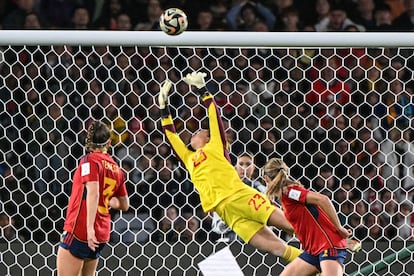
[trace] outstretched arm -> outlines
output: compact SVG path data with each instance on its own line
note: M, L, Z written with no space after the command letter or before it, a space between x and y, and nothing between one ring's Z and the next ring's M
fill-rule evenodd
M161 123L164 132L166 136L167 140L171 146L177 157L185 164L186 156L192 152L187 148L185 144L182 140L178 135L175 128L168 104L168 95L171 88L171 81L166 80L164 84L161 86L160 91L158 98L158 102L162 118Z
M210 135L210 139L211 143L215 143L220 144L223 148L224 154L228 160L230 160L227 148L226 134L224 128L223 122L220 116L219 110L217 105L212 94L208 91L205 85L205 81L206 73L198 72L194 72L186 75L184 81L191 86L195 86L199 95L200 95L203 102L208 111L209 119Z

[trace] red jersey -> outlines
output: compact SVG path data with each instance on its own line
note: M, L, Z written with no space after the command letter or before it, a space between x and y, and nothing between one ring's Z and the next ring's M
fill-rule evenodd
M114 196L119 197L127 195L126 186L124 180L124 174L118 165L108 153L98 153L86 154L81 160L79 165L74 174L71 194L67 210L66 218L64 226L64 230L70 233L73 233L76 238L84 242L87 242L87 228L86 195L87 191L85 183L89 181L99 181L99 195L98 208L95 220L94 226L96 238L100 242L105 242L109 241L111 225L111 217L109 211L109 200Z
M306 198L309 191L301 186L292 185L287 187L287 188L282 195L281 201L286 218L291 223L298 238L302 245L303 249L312 255L316 255L329 248L344 249L348 248L346 239L342 238L331 221L328 216L319 206L308 204L306 204Z

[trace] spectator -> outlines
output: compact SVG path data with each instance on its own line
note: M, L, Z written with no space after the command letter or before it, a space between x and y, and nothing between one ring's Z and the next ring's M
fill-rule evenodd
M141 31L142 30L147 30L145 31L154 30L158 30L160 29L159 24L159 19L163 11L159 0L150 0L147 7L146 12L146 19L142 21L139 21L137 25L135 26L135 30Z
M146 244L150 239L150 235L155 229L155 223L152 219L147 212L140 212L136 215L131 207L130 210L121 214L117 213L114 215L112 220L114 225L113 230L111 233L111 242L120 242L128 244L135 243Z
M213 17L213 13L209 10L202 10L198 13L197 18L197 23L196 30L205 31L209 31L214 30L213 22L214 24Z
M309 16L314 17L314 14L310 15L311 14L307 8L308 3L313 1L298 1L298 3L293 0L270 0L268 6L272 12L275 17L275 24L271 30L280 30L284 28L285 22L283 21L283 17L286 13L287 10L292 10L292 9L296 10L298 16L301 20L307 21L309 20ZM304 13L304 9L306 12Z
M407 128L410 124L410 119L413 118L414 110L414 105L410 99L413 93L409 93L410 90L406 91L402 90L404 89L402 81L398 79L391 81L389 88L391 90L384 94L384 103L387 107L387 115L384 119L384 127L387 129L396 126L401 129Z
M349 26L345 27L343 31L348 32L359 32L359 30L357 26L355 25L347 25Z
M413 241L414 239L414 216L413 203L407 200L400 203L399 208L399 213L400 219L397 225L398 227L398 235L399 239L404 240L408 240Z
M14 220L11 218L5 213L0 213L0 242L3 240L10 241L16 238L16 232L14 226Z
M321 77L312 83L311 91L305 96L306 102L314 106L314 113L321 121L321 125L326 128L330 128L332 124L332 119L343 113L343 108L350 100L351 89L347 83L339 79L338 72L340 58L336 57L330 57L327 62L327 66L320 71Z
M205 231L204 230L200 228L200 222L198 218L192 214L190 213L186 213L185 212L184 217L186 220L186 226L183 231L180 235L180 240L183 242L187 243L192 241L196 241L200 243L206 241L207 236Z
M375 26L371 29L374 31L391 31L393 30L392 19L391 9L389 5L385 3L381 3L383 4L377 4L374 11Z
M260 3L250 2L243 2L232 7L229 11L226 16L226 20L231 30L246 31L251 31L254 25L257 21L261 21L265 22L269 29L269 30L273 30L276 18L270 10L266 7Z
M72 15L71 22L72 23L71 28L75 30L87 30L89 27L90 22L89 11L84 7L80 6L75 8Z
M398 200L395 193L388 190L383 190L380 194L380 198L383 208L381 213L379 217L380 226L384 229L384 236L389 239L396 236L398 233L397 228L401 221L401 217L398 212Z
M364 170L364 175L360 177L357 181L357 187L365 191L363 195L365 201L370 203L369 208L372 213L376 215L380 214L382 210L382 205L379 198L378 199L378 194L383 190L384 186L384 179L379 175L379 171L375 165L369 164Z
M270 31L268 27L265 23L261 21L257 21L254 25L252 31L255 32L268 32Z
M357 0L356 5L356 13L352 14L352 18L351 16L352 21L365 27L365 29L370 30L374 28L375 24L375 18L374 14L375 6L374 0Z
M283 23L282 29L279 31L292 32L296 32L301 31L300 26L300 20L298 12L295 8L291 7L285 9L281 15L281 16Z
M164 210L165 214L162 218L159 224L159 229L160 233L156 239L159 243L165 240L172 243L178 241L179 233L182 232L185 227L185 222L182 217L178 217L178 210L175 206L171 206Z
M384 237L383 228L380 223L380 218L371 214L368 214L366 218L367 219L364 224L368 227L369 231L368 232L368 240L374 241L383 240L384 240ZM365 238L367 237L366 235Z
M84 7L88 10L90 18L90 22L92 26L93 25L95 24L97 19L101 16L105 8L105 5L107 5L108 1L104 0L94 0L88 1L82 0L78 0L78 4L82 3Z
M231 1L227 0L214 0L212 1L208 1L211 3L209 8L213 15L214 21L217 22L223 22L226 15L228 11L229 2Z
M121 31L131 31L132 29L132 25L130 16L126 13L121 13L117 16L116 21L116 30Z
M404 11L405 13L405 7L404 0L384 0L383 2L390 6L391 10L391 15L392 19L394 19L401 15Z
M40 0L39 9L41 16L46 22L48 26L53 29L65 29L71 27L72 23L71 24L74 8L75 10L76 1L70 0L58 0L60 1L52 0Z
M331 6L329 1L327 0L316 0L315 7L316 13L315 22L312 22L315 24L324 20L328 20Z
M16 8L11 11L6 15L5 16L2 22L3 29L23 29L23 28L25 21L26 15L29 13L35 12L35 0L16 0Z
M123 4L122 0L108 0L107 3L101 12L101 15L95 20L94 24L96 28L100 28L108 30L116 30L117 28L117 19L118 15L128 9L123 5Z
M40 21L39 17L37 13L32 12L27 14L26 14L23 26L24 29L31 30L37 30L42 29L42 25Z
M404 3L405 11L393 20L393 29L396 31L413 31L414 29L414 0L404 0Z
M9 13L11 8L11 6L13 10L15 7L14 1L0 1L0 18L5 18ZM0 29L2 29L2 21L0 21Z
M344 31L347 26L350 25L356 25L359 31L365 31L365 27L362 26L354 23L354 22L347 17L347 13L344 7L343 7L339 5L333 5L335 6L331 6L328 18L324 18L315 25L315 27L316 31L321 32L333 32Z
M394 190L398 188L401 184L408 189L412 184L413 175L410 169L413 167L414 161L414 147L407 136L410 131L407 130L404 138L403 136L403 132L397 128L393 128L387 132L388 134L387 138L383 140L380 146L382 159L381 160L383 164L381 172L384 179L386 179L386 185L389 189Z

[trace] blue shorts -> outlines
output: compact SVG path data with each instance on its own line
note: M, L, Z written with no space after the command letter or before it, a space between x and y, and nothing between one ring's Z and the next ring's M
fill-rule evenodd
M99 244L99 248L98 246L95 251L93 251L89 248L87 243L79 241L72 233L68 233L64 231L61 237L61 239L59 245L60 246L70 251L71 254L78 258L83 259L96 259L100 257L101 250L102 250L105 245L105 243L103 243Z
M343 265L347 255L347 250L345 249L338 249L330 248L332 249L325 250L321 253L317 255L312 255L305 251L298 257L300 258L306 262L314 266L321 272L321 268L320 263L325 260L334 260L338 261L341 265Z

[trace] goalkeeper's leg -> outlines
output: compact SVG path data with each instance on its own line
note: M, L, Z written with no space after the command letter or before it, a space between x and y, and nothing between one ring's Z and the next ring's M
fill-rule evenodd
M303 252L299 248L294 247L287 244L282 240L278 237L276 235L268 226L264 226L250 239L249 243L256 248L273 254L280 257L289 263Z

